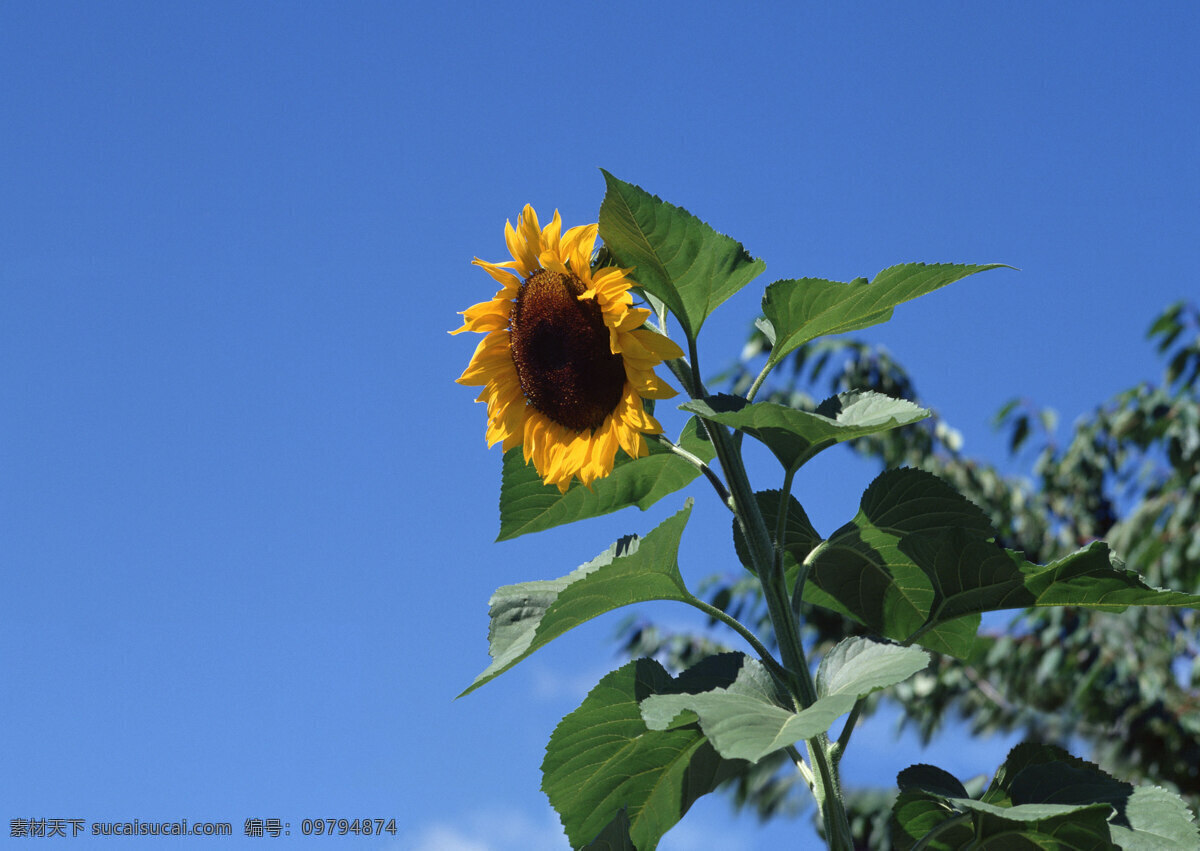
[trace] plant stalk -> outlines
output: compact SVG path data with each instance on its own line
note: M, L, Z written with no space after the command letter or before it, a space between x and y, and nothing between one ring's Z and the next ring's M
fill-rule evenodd
M781 558L776 560L775 547L754 496L739 449L727 429L719 423L703 420L725 475L737 520L745 538L755 572L760 581L783 664L788 676L785 682L798 711L811 706L817 699L816 689L804 652L797 619L793 614ZM827 842L833 851L853 851L853 845L836 766L831 757L831 747L827 736L823 734L807 741L810 762L815 769L814 793L823 818ZM679 376L692 398L702 398L707 395L700 376L695 341L689 337L690 381Z

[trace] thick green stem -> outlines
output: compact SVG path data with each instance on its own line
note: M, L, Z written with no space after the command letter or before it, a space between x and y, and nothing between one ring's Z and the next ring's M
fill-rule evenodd
M738 523L744 536L755 572L760 582L786 674L784 682L798 710L811 706L817 699L816 689L804 652L797 619L792 610L781 558L776 558L776 548L753 493L738 446L726 428L721 424L705 420L705 425L725 475ZM831 747L827 736L823 734L807 741L810 761L816 770L813 786L816 799L823 817L827 842L834 851L852 851L853 845L836 766L831 757ZM703 398L706 394L700 375L695 342L689 338L690 375L681 369L672 368L693 398Z
M817 700L816 689L803 650L797 620L792 612L781 560L776 559L773 545L749 483L740 454L733 446L729 433L719 424L709 423L709 431L729 484L739 522L762 587L772 625L788 677L785 683L799 709L806 708ZM810 761L816 770L814 790L825 824L826 835L830 848L840 851L850 851L853 846L836 768L830 757L830 745L826 735L821 735L807 742Z

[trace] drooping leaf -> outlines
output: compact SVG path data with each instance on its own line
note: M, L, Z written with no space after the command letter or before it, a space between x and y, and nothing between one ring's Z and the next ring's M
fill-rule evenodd
M1053 746L1027 743L1014 747L980 800L972 800L952 776L929 766L914 766L900 774L902 793L893 810L893 839L900 848L907 848L936 828L942 828L928 848L955 848L955 841L973 837L983 848L1036 847L1075 849L1104 848L1141 849L1180 849L1200 847L1200 835L1182 799L1158 787L1135 787L1112 777L1094 765Z
M1100 541L1047 565L1032 564L1020 553L1004 549L957 529L935 535L912 535L901 542L900 549L929 577L935 589L930 618L943 621L966 615L1006 609L1057 606L1074 606L1113 612L1123 611L1129 606L1200 606L1200 596L1149 587L1139 575L1115 563L1107 544Z
M1024 576L1024 583L1036 606L1074 606L1119 613L1130 606L1200 607L1200 595L1156 588L1146 584L1140 575L1115 562L1106 542L1097 541L1082 550L1044 566L1029 563L1021 553L1007 551L1009 556Z
M929 662L925 651L856 638L840 643L823 661L818 674L818 698L809 708L796 712L784 689L758 661L745 658L735 680L730 685L700 692L655 695L642 702L642 716L650 729L667 729L692 712L718 753L729 759L744 759L754 762L779 749L825 732L838 717L849 712L858 698L906 679Z
M898 779L903 790L893 807L892 830L893 845L906 850L924 839L925 847L947 851L963 847L968 841L986 849L1052 849L1064 851L1082 851L1113 847L1107 820L1114 810L1108 803L1092 801L1069 803L990 803L970 798L957 780L947 773L930 766L915 766L902 772Z
M889 320L895 306L975 273L1001 267L1002 264L974 265L908 263L882 270L870 284L863 278L847 283L810 278L775 282L768 287L763 298L763 312L774 328L776 338L769 362L777 363L802 344L818 337L857 330Z
M982 612L1048 606L1074 606L1118 612L1131 605L1200 606L1200 596L1150 587L1137 574L1114 562L1106 543L1100 542L1045 566L1029 562L1022 554L1000 548L993 540L994 532L980 510L930 473L904 469L885 472L866 490L857 517L833 534L815 557L804 599L857 619L879 635L900 641L916 638L923 646L966 659L976 650L976 632Z
M1091 851L1113 847L1107 818L1112 812L1111 807L1104 803L1072 805L1054 804L1026 804L1003 808L968 799L955 802L971 815L977 836L984 837L980 847L996 849L1011 849L1019 847L1018 840L1024 840L1026 847L1054 849L1064 851Z
M527 582L500 587L490 599L489 652L493 661L459 697L467 694L503 673L558 636L596 616L626 605L653 600L677 600L687 602L695 600L685 587L676 560L680 539L691 510L690 498L684 509L666 520L642 539L632 536L623 539L595 558L560 579Z
M913 847L913 841L939 827L938 839L924 847L943 849L958 849L966 846L969 840L976 848L1010 851L1014 849L1052 849L1056 851L1091 851L1114 848L1107 819L1113 810L1105 803L1071 805L1035 804L1000 807L967 798L945 799L926 794L908 792L901 795L894 810L893 825L905 828L899 836L893 833L893 843L900 849ZM914 798L937 807L923 811L913 806ZM939 815L941 822L956 820L948 832L935 820ZM905 817L919 816L917 821L904 824ZM923 831L918 837L909 831Z
M821 540L800 503L793 495L788 494L788 508L783 532L784 570L793 572L809 553ZM755 498L768 530L775 534L780 508L780 490L763 490L755 493ZM736 519L732 522L735 551L745 568L753 572L752 563L744 536Z
M639 714L639 702L675 686L669 674L655 660L638 659L605 676L576 710L566 716L552 734L542 766L544 791L559 814L572 847L579 847L606 831L622 809L627 815L630 839L639 851L653 851L661 838L699 798L744 769L744 763L721 759L695 724L657 731L648 729Z
M642 288L665 303L690 338L695 339L704 321L717 307L765 269L763 261L755 259L735 240L719 233L690 213L604 171L607 189L599 214L599 232L605 246L619 265L634 268L632 276Z
M684 487L700 474L694 465L652 440L646 440L649 454L635 460L619 451L613 473L594 482L590 490L576 480L564 495L557 487L544 484L532 464L525 464L520 446L510 450L504 455L500 502L500 533L497 540L506 540L579 520L606 514L634 505L645 510L663 497ZM685 427L677 443L694 455L707 462L715 456L711 443L705 438L697 420L693 418Z
M930 534L957 529L981 539L995 534L982 511L937 477L923 471L903 468L882 473L865 491L856 517L830 537L826 547L815 557L804 596L808 602L838 611L863 623L880 636L903 641L926 626L935 595L930 579L901 548L901 541L916 533ZM926 631L921 643L928 648L961 656L971 653L978 624L978 615L967 618L948 618Z
M742 430L764 443L787 470L795 470L820 451L837 443L911 424L929 416L930 412L912 403L869 391L855 391L837 395L823 402L813 413L770 402L748 403L739 396L719 395L687 402L679 407L707 419Z

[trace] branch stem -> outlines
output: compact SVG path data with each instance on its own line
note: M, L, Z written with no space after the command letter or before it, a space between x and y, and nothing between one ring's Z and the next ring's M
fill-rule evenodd
M752 384L747 393L746 397L748 402L752 402L767 377L775 365L768 355L766 363Z
M799 621L789 597L782 556L783 531L786 527L786 501L794 471L789 472L785 481L785 503L778 519L775 540L771 537L754 495L741 455L741 442L722 424L701 418L723 471L728 490L718 492L733 512L747 545L753 570L760 582L782 662L772 669L789 693L797 712L811 706L818 697L800 636ZM812 790L823 819L826 837L831 851L852 851L853 843L832 747L826 734L822 734L806 741L810 761L815 773L799 758L795 762ZM695 338L688 334L688 358L668 361L667 365L692 399L703 399L708 395L702 380ZM751 389L751 398L761 385L772 366L770 360ZM760 652L765 663L774 657ZM762 647L755 637L750 646ZM734 629L750 642L742 631Z
M723 503L732 510L731 496L724 483L716 472L705 462L700 458L672 441L663 434L649 435L649 436L678 456L685 459L703 473L715 490Z
M794 745L789 745L786 750L796 767L798 772L805 781L811 791L815 791L816 787L814 777L810 768Z
M698 598L693 598L690 603L696 608L729 627L747 642L758 655L760 660L778 677L786 677L787 672L771 653L748 628L735 618L718 608L709 604Z

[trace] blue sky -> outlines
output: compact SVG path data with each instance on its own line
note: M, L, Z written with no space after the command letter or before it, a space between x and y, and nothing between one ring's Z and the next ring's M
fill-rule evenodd
M1159 371L1141 335L1161 307L1196 293L1200 15L1193 4L784 4L429 4L257 3L4 4L0 9L0 665L3 676L0 801L8 818L230 821L252 818L396 817L395 839L341 839L345 847L472 851L566 848L538 784L542 749L554 725L617 660L611 640L618 616L586 625L465 700L452 700L486 664L486 599L499 584L563 575L625 533L649 531L684 498L496 545L499 452L483 445L484 411L455 383L474 342L448 335L460 311L495 291L471 258L505 259L502 225L527 203L572 225L595 220L604 189L599 166L696 213L767 261L767 272L704 325L700 355L710 375L737 354L764 284L782 277L854 278L902 261L1005 262L1021 269L980 275L897 311L896 320L869 333L910 369L924 398L964 433L967 451L1001 460L1004 441L987 426L993 412L1016 394L1056 408L1067 424L1105 397ZM892 783L895 771L920 758L966 776L995 768L1005 744L962 742L920 756L882 721L857 732L846 764L850 782ZM812 836L806 822L759 829L716 798L704 801L660 847L753 849ZM796 489L821 530L846 520L873 472L840 454L808 469ZM726 522L701 488L680 559L688 579L731 568ZM679 627L695 623L688 611L647 610ZM194 840L246 848L284 840ZM751 470L776 487L769 464L758 458Z

